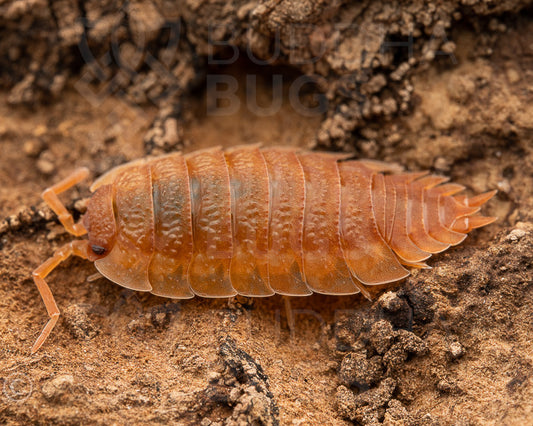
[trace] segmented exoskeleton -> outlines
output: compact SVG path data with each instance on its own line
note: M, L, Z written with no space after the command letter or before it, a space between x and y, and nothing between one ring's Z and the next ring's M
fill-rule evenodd
M469 231L492 222L495 218L474 215L494 195L493 191L470 198L454 195L465 189L461 185L446 183L447 178L421 173L388 173L391 167L379 162L349 160L346 154L308 152L285 148L260 148L254 145L223 150L219 148L138 160L115 168L95 181L91 187L92 195L82 221L77 225L56 196L87 176L87 170L82 169L43 193L43 197L57 214L67 230L76 236L88 233L88 240L75 240L64 246L34 272L34 278L51 318L34 346L33 352L40 347L57 321L59 311L44 277L71 254L90 259L102 275L124 287L172 298L209 297L289 295L304 296L314 292L337 295L365 292L365 285L383 284L405 278L409 273L405 266L423 268L428 257L463 241Z

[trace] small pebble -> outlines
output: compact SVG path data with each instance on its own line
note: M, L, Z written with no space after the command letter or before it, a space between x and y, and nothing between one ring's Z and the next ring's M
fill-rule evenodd
M27 141L26 141L23 146L23 151L25 155L31 158L37 158L45 148L45 144L39 139L31 139Z
M519 82L521 78L520 75L516 69L512 68L508 68L506 72L507 78L509 82L509 83L514 84Z
M458 342L452 342L449 347L449 352L452 358L453 359L457 359L461 357L464 353L464 349L462 345Z
M38 160L36 164L38 170L43 174L49 176L55 173L56 168L54 162L53 163L54 157L50 151L46 150L41 153Z
M402 137L400 133L396 132L394 133L393 133L387 137L387 142L391 144L396 144L402 140Z
M74 204L74 209L82 214L86 212L89 199L79 199L81 200L77 200Z
M437 389L442 393L452 393L456 391L457 387L454 381L447 378L440 380L437 384Z
M402 301L395 292L389 291L381 296L378 301L380 306L384 309L390 312L395 312L402 308Z
M451 162L443 157L439 157L435 160L434 164L434 168L439 171L444 172L448 172L451 168Z
M7 219L10 229L14 230L18 229L21 225L21 222L18 216L19 215L12 215L7 218Z
M67 233L66 229L61 225L53 224L49 226L50 230L46 236L47 241L52 241L58 237L60 235Z
M43 385L42 390L43 396L49 401L53 400L57 400L64 396L66 393L70 393L71 389L74 384L74 379L72 375L64 374L66 375L60 375L48 381Z
M48 128L44 125L41 124L34 128L33 134L35 137L39 137L47 133L48 132Z
M208 380L210 383L217 382L220 378L221 377L220 373L219 373L215 371L212 371L208 373Z
M448 41L441 46L441 50L445 53L449 54L453 54L453 51L454 53L456 49L456 45L454 42L450 41Z
M507 179L503 179L503 180L497 183L497 186L498 190L504 193L509 194L511 191L511 187L510 183Z
M514 242L519 240L524 237L527 233L527 232L521 229L514 229L507 235L506 240Z

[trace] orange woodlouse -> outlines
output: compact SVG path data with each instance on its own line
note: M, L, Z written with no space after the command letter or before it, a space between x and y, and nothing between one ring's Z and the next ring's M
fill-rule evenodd
M77 224L56 196L87 177L88 169L79 169L62 181L44 191L42 197L58 216L67 231L77 237L88 233L88 240L74 240L58 249L55 254L33 272L33 277L46 306L50 319L32 348L33 353L41 346L58 320L59 311L45 278L62 261L73 255L89 259L101 274L124 287L172 298L211 297L287 295L304 296L313 292L337 295L366 293L364 285L382 284L403 279L410 274L403 266L423 268L427 258L463 241L470 230L492 223L496 218L474 215L497 191L492 191L469 198L459 194L465 187L428 173L390 173L390 166L376 161L349 160L346 154L308 152L285 148L260 149L256 144L229 149L213 148L184 155L177 153L155 158L136 160L111 170L93 183L86 213Z

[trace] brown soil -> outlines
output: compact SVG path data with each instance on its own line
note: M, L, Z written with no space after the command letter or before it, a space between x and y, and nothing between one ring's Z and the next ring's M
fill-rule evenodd
M531 2L475 0L424 2L363 1L352 6L339 2L207 2L139 1L116 4L103 0L74 2L0 0L0 219L0 305L0 423L5 424L291 424L533 424L533 21ZM72 258L50 275L49 281L63 317L39 353L30 356L30 348L48 317L30 273L56 249L71 239L39 197L40 192L79 166L88 166L93 179L115 165L149 154L256 142L340 150L399 164L411 170L431 169L467 186L471 194L497 188L500 192L483 211L499 221L473 233L463 244L430 259L431 270L417 271L402 283L374 289L375 298L314 296L292 300L297 322L293 331L288 330L282 298L174 301L126 290L104 279L85 281L95 271L90 262ZM215 80L235 81L240 107L227 116L216 115L237 101L217 104ZM84 184L62 196L70 210L79 218L89 186ZM295 95L294 90L306 74L315 77ZM266 112L273 99L282 105Z

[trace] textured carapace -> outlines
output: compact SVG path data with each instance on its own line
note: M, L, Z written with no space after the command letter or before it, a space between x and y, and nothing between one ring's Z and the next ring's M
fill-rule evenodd
M47 200L69 232L78 235L88 232L88 240L73 241L33 273L52 319L55 305L44 278L61 260L72 254L91 259L102 275L125 287L171 298L210 297L286 295L301 296L314 292L337 295L365 292L365 285L383 284L405 278L409 273L405 267L424 268L429 257L463 241L469 231L492 222L495 218L476 215L482 205L494 195L495 191L469 198L457 194L465 187L445 182L449 179L424 173L392 173L389 166L381 162L348 160L347 154L306 152L287 148L260 148L254 144L225 150L214 148L183 155L178 153L156 158L138 160L115 168L94 182L90 190L94 192L82 223L75 224L55 195L81 180L81 172L46 191L54 193ZM33 350L38 348L46 336L41 335Z

